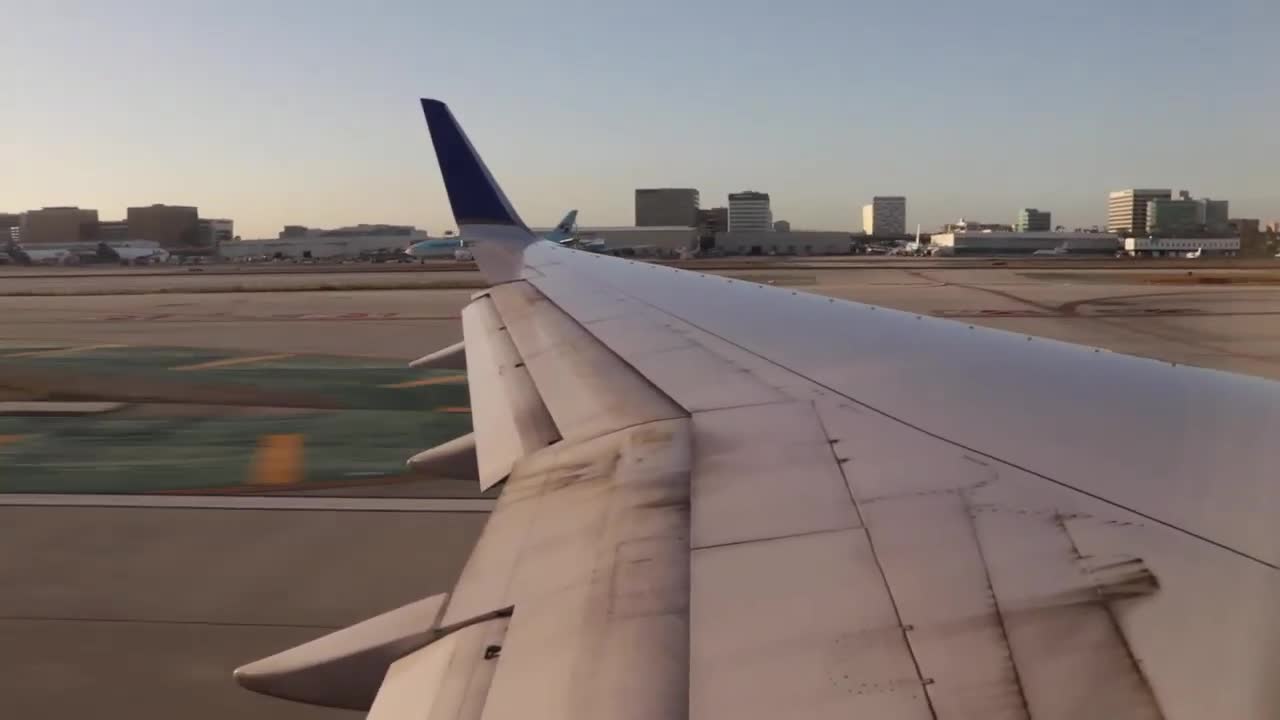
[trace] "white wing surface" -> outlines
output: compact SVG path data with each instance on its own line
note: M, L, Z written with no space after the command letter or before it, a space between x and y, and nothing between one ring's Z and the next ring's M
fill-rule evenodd
M239 670L241 681L257 690L323 704L372 705L371 718L1223 718L1274 718L1278 715L1280 515L1280 383L1169 364L691 272L577 251L532 238L442 103L422 102L456 219L493 286L464 311L466 358L475 415L475 449L481 483L505 482L499 502L456 587L435 616L397 611ZM333 691L334 668L360 661L359 678L386 676L380 686Z

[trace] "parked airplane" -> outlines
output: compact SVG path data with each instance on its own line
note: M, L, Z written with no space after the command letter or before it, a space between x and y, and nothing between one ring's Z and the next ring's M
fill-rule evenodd
M167 262L170 258L170 253L154 243L146 243L125 241L114 243L100 243L98 250L99 255L114 259L123 264L132 264L141 265Z
M1202 256L1203 248L1197 248L1196 250L1185 253L1184 257L1188 259L1197 259Z
M54 264L61 265L78 264L79 256L70 249L62 248L51 248L25 247L15 242L9 242L5 248L5 252L14 262L25 265L38 264Z
M453 258L456 251L464 247L461 238L457 236L448 236L443 238L434 238L422 241L409 245L404 252L411 257L419 259L440 258Z
M555 242L564 242L572 239L574 235L578 210L574 209L569 211L563 219L550 231L542 235L543 239Z
M1069 249L1068 244L1065 242L1051 249L1047 249L1037 250L1032 253L1033 256L1053 256L1055 257L1069 255Z
M1280 382L1177 365L733 279L585 253L531 234L443 102L421 101L454 215L491 286L462 310L463 341L416 361L420 367L466 367L474 432L411 458L414 469L476 476L482 489L506 483L455 588L240 668L236 679L253 690L304 702L367 711L370 720L417 717L638 718L1275 718L1280 707L1280 643L1275 608L1280 597L1279 444L1267 441L1280 425ZM405 573L414 574L413 546L406 546Z

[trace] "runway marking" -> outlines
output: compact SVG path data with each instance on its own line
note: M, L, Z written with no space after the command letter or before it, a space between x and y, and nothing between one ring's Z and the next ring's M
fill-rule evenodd
M403 389L443 384L464 384L467 378L466 375L453 375L455 376L435 377L378 386L387 389Z
M178 371L187 371L213 369L243 365L289 358L294 356L293 352L283 354L275 354L230 358L193 364L173 367L169 370Z
M0 507L78 507L247 510L373 511L404 512L451 512L482 513L492 511L496 500L480 498L370 498L348 497L254 496L196 496L76 494L0 493Z
M301 482L304 438L300 433L266 434L260 437L257 451L254 457L251 475L248 482L254 485L292 485Z
M95 344L89 345L21 352L0 356L4 358L21 358L52 357L68 355L100 349L107 349L127 347L126 345L116 344Z

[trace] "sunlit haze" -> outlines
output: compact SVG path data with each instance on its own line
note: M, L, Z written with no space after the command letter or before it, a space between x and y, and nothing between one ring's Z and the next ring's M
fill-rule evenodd
M123 218L126 206L156 203L199 205L202 217L231 217L243 238L274 236L284 223L324 227L363 222L406 223L438 233L453 226L417 98L426 95L448 101L523 217L532 225L552 225L569 208L580 208L584 225L631 224L636 186L697 187L704 207L724 204L726 193L750 188L772 193L774 215L798 228L857 230L861 206L877 193L908 196L908 224L930 228L959 217L1011 223L1019 207L1043 207L1067 227L1104 223L1107 190L1138 186L1167 187L1231 201L1231 216L1280 218L1280 97L1275 80L1280 4L1272 0L1129 2L763 2L390 2L6 2L0 57L0 136L5 168L0 175L0 212L63 204L98 209L102 219Z

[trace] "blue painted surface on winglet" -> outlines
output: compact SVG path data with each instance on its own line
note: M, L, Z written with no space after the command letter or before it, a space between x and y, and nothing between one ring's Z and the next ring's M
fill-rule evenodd
M446 105L437 100L423 98L421 102L455 219L459 226L470 224L524 225L487 169Z

